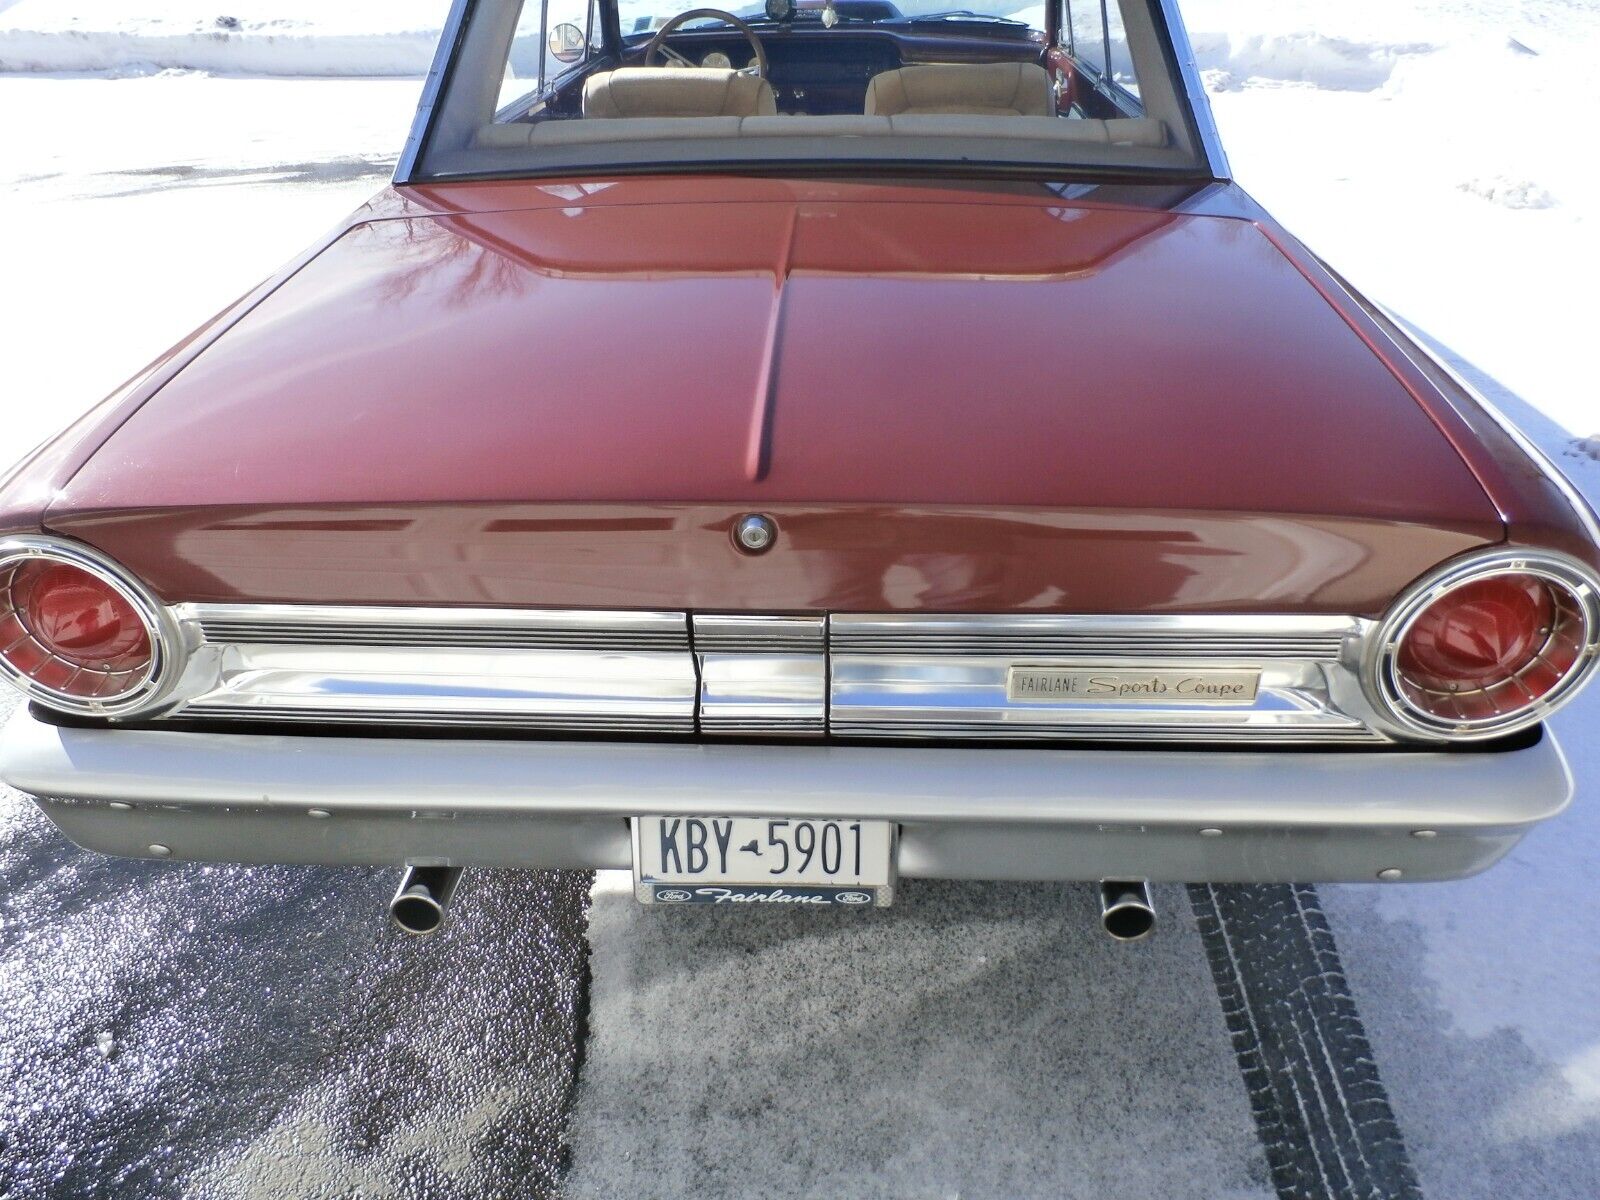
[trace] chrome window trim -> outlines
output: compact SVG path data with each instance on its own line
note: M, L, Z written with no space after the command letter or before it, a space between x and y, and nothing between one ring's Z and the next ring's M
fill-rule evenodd
M402 186L417 182L417 166L431 129L438 99L455 56L463 30L478 0L453 0L438 41L407 139L398 158L392 180L393 186Z
M1160 17L1155 35L1163 50L1170 54L1179 111L1185 109L1199 142L1199 164L1214 181L1230 181L1232 175L1177 0L1151 0L1151 18ZM452 0L406 141L401 150L390 182L396 187L429 182L419 168L436 120L440 98L446 91L467 30L480 5L480 0ZM1095 72L1094 86L1136 102L1141 113L1145 111L1144 99L1127 91L1107 69ZM961 167L963 159L956 157L934 164L934 170ZM561 168L559 173L581 173L592 168L577 164ZM544 93L544 57L541 53L539 85L533 95ZM1104 66L1109 69L1110 38L1104 33ZM727 164L750 167L756 160L729 159ZM515 178L535 179L539 172L518 171ZM1138 168L1157 178L1165 168ZM1102 26L1109 19L1104 5L1118 0L1102 0ZM1113 164L1101 164L1088 170L1116 171ZM617 163L601 164L608 173L620 169ZM484 177L481 173L467 173L455 177L466 179ZM663 164L647 165L646 171L659 170ZM840 158L840 165L849 165L856 160ZM778 166L787 160L773 160Z
M170 611L138 579L111 558L82 543L47 536L19 535L0 540L0 572L31 558L59 562L81 569L110 586L130 604L144 625L151 644L151 662L137 685L113 699L90 699L71 696L45 686L0 657L0 673L26 696L44 706L72 714L99 717L126 717L150 712L157 708L174 685L184 658L182 637Z
M1600 664L1600 580L1590 568L1567 556L1553 552L1502 548L1457 559L1425 575L1398 598L1370 641L1364 673L1380 713L1406 733L1459 741L1472 741L1505 736L1544 721L1576 695ZM1399 643L1428 605L1452 590L1474 580L1514 573L1535 575L1567 588L1577 601L1584 624L1582 653L1573 668L1547 695L1508 716L1451 721L1412 708L1400 688L1397 663Z
M1232 172L1198 68L1194 50L1176 0L1156 0L1164 23L1177 71L1202 147L1207 166L1214 179L1224 181L1232 179Z

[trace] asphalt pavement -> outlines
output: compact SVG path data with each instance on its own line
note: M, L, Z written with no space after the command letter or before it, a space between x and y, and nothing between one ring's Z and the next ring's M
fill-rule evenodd
M0 1196L7 1200L164 1200L169 1197L315 1200L538 1197L552 1194L568 1160L566 1119L582 1048L587 961L584 927L590 877L585 873L475 872L464 882L451 926L431 940L408 937L387 925L384 908L399 875L393 870L184 865L113 859L80 851L65 840L25 797L0 794Z

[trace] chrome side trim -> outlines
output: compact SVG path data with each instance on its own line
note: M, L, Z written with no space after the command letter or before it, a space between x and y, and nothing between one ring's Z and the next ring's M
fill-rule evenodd
M1179 76L1197 129L1211 174L1217 180L1232 179L1231 169L1197 65L1194 50L1176 0L1157 0L1166 26Z
M693 638L700 671L699 720L702 733L720 735L821 735L826 729L827 684L826 621L821 617L696 615L693 619Z

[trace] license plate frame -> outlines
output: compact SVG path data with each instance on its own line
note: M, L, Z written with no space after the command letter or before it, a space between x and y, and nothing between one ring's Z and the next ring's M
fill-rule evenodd
M634 894L640 904L669 906L767 904L800 907L886 907L894 902L899 827L893 822L863 818L741 817L688 814L647 814L630 818ZM776 858L783 840L810 841L811 851L805 855L792 843L782 859L784 865L805 857L808 869L797 873L770 871L768 851ZM838 847L833 859L849 871L822 871L825 845ZM707 861L701 870L687 870L690 846L698 844ZM670 833L677 852L669 863L661 824L676 823ZM697 844L693 824L700 826Z

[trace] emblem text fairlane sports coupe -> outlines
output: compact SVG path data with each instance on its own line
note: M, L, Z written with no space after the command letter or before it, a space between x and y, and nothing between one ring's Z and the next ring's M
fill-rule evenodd
M1171 0L1056 0L1011 18L863 0L635 15L615 2L458 0L394 186L19 467L0 491L1 665L30 701L5 730L0 770L85 848L164 859L409 865L394 913L412 930L436 925L463 865L629 868L646 903L886 904L899 876L1099 881L1114 935L1149 930L1148 881L1439 880L1480 871L1568 802L1572 781L1544 719L1588 679L1600 644L1600 553L1594 516L1518 433L1233 185Z

